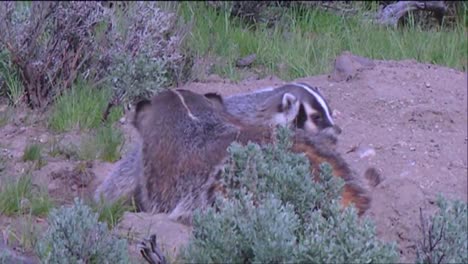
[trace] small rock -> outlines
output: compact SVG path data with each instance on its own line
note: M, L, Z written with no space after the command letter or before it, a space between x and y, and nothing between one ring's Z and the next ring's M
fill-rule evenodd
M414 147L410 147L410 151L416 151L416 148Z
M53 180L48 184L48 191L51 192L55 191L56 190L59 188L59 184L58 186L57 181Z
M341 114L341 112L335 109L332 111L332 115L334 118L338 118Z
M48 139L47 135L44 134L40 136L38 140L40 143L46 143L47 141L47 137Z
M431 86L432 85L428 82L425 82L425 84L426 88L430 88Z
M370 168L372 169L367 170L365 174L365 178L367 179L370 186L375 187L381 183L382 179L381 174L374 168Z
M358 152L360 152L359 157L362 159L366 157L375 156L376 154L375 150L372 148L366 148L368 149L363 149Z
M23 209L21 210L28 211L29 208L30 210L31 204L30 200L26 198L22 198L20 201L20 207Z
M251 54L247 56L239 59L238 61L237 59L236 66L239 67L245 67L249 66L254 62L256 58L256 54Z
M126 118L124 117L123 117L119 119L119 121L122 125L123 124L126 122Z
M5 105L1 105L0 108L0 112L4 112L8 107L8 106L6 103Z

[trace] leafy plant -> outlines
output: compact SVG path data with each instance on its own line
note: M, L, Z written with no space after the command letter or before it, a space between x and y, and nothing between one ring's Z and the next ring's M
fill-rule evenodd
M129 259L127 249L127 244L125 240L115 238L110 234L106 224L98 221L98 215L92 212L92 210L79 199L76 198L72 207L67 207L63 206L58 209L54 209L50 214L48 220L49 226L44 236L39 242L37 248L37 252L42 262L47 263L129 263Z

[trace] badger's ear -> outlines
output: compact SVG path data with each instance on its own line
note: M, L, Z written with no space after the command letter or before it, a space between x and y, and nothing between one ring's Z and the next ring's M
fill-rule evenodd
M290 93L284 93L282 97L282 101L281 105L282 107L282 111L288 111L292 109L297 101L297 97Z
M214 105L215 107L220 109L224 109L224 102L223 98L220 94L213 92L209 92L211 93L205 93L204 96L210 100Z
M143 99L138 102L135 107L135 111L133 121L132 123L134 127L138 130L140 129L145 116L147 115L145 114L149 109L151 105L151 101L147 99Z
M135 111L137 113L145 110L145 108L150 106L151 105L151 101L147 99L142 99L144 100L141 100L136 104Z

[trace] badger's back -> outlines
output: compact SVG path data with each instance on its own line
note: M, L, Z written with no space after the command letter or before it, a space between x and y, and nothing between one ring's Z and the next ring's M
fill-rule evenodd
M140 105L136 118L135 124L143 139L143 180L139 187L141 192L139 198L145 211L153 211L170 213L175 218L186 218L186 214L197 207L202 207L208 203L216 188L216 172L214 168L223 161L229 141L225 139L236 133L238 129L233 125L224 121L222 116L217 113L208 100L202 97L191 96L184 91L173 90L165 92L155 96L147 105Z

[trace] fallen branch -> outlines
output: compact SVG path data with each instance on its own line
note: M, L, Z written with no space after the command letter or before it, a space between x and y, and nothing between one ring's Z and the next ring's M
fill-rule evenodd
M440 23L444 15L447 10L447 6L446 6L444 1L400 1L393 4L388 5L381 10L377 16L377 22L384 25L397 26L399 21L403 17L409 12L417 10L434 12Z

